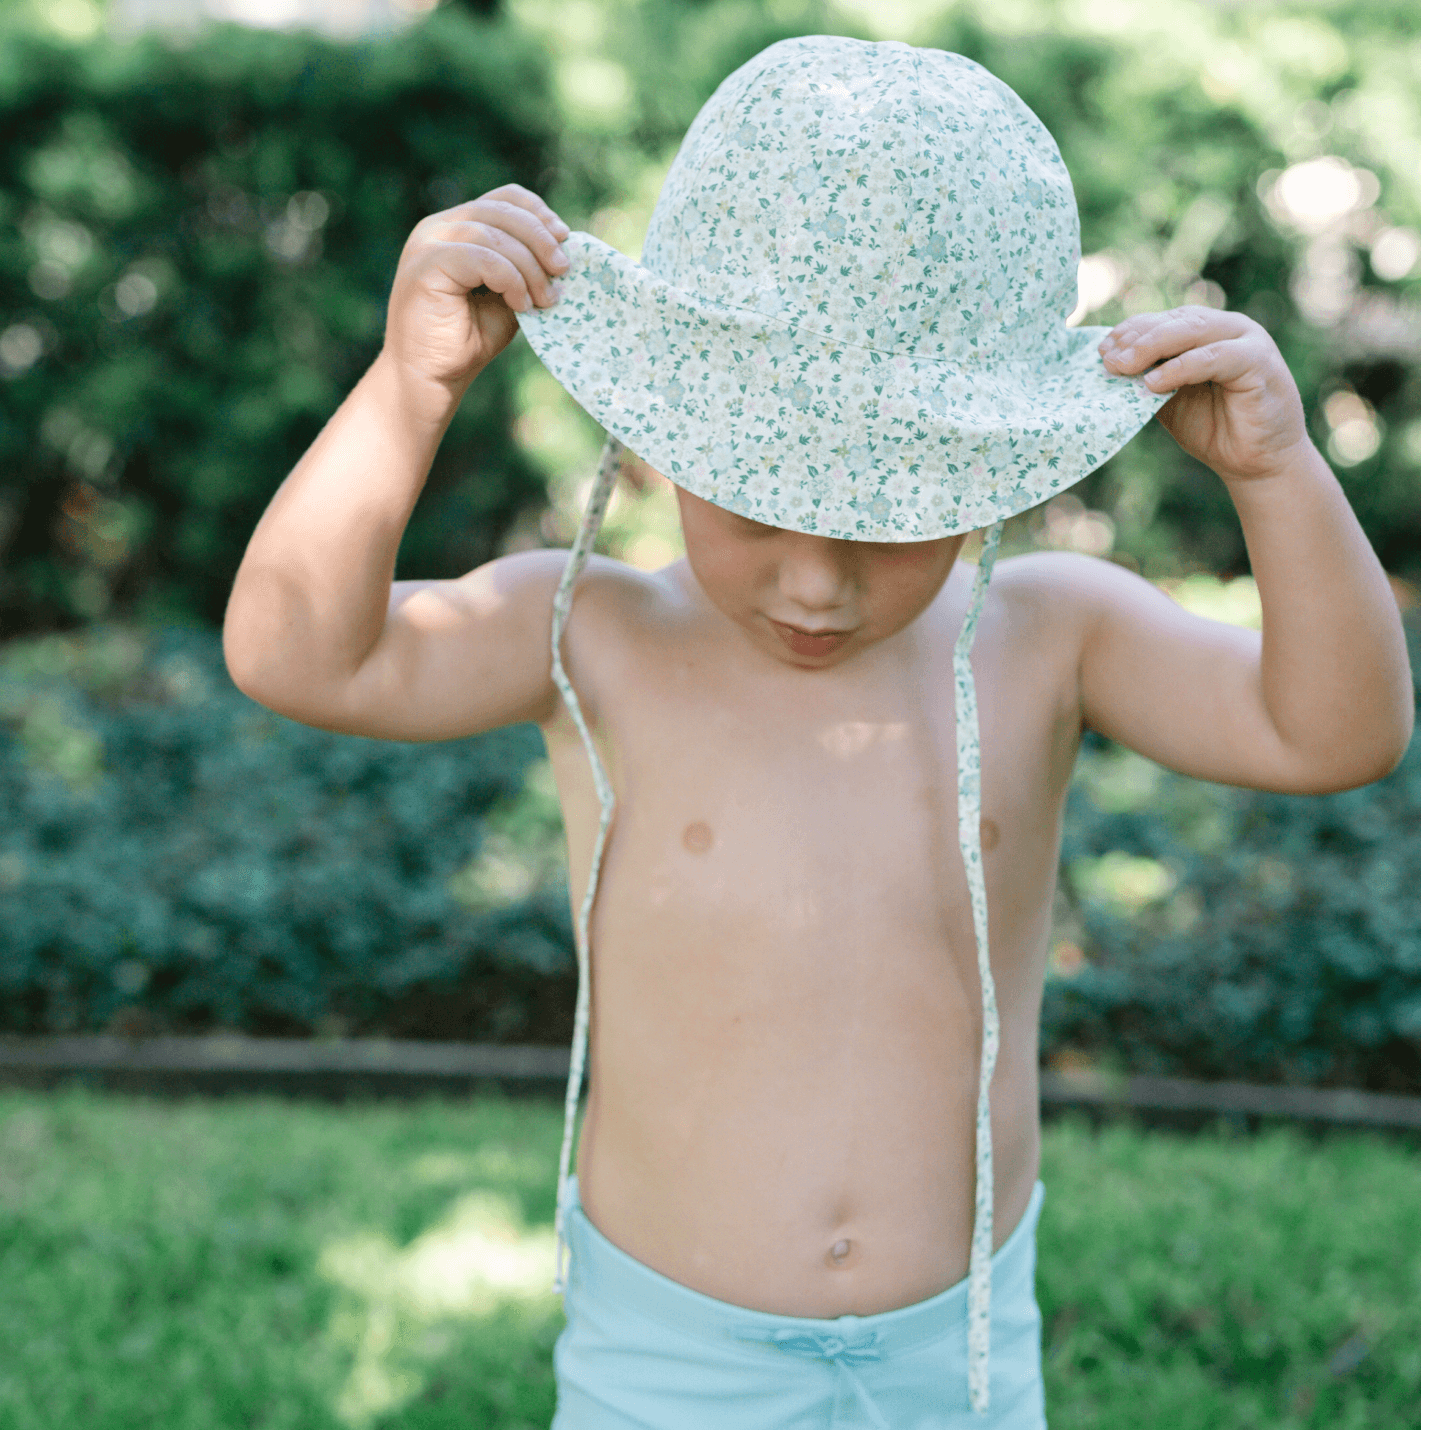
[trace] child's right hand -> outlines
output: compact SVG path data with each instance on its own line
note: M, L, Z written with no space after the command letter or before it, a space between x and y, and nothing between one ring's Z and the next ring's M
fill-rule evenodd
M401 253L390 296L382 355L421 387L459 397L478 372L505 348L517 331L516 312L555 303L547 274L563 274L569 264L558 244L571 230L540 197L514 182L492 190L478 198L421 219L413 229Z

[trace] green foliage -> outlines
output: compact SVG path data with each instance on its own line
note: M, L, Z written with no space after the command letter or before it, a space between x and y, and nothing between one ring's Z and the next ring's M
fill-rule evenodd
M377 351L396 255L417 218L513 178L543 193L576 227L626 223L634 252L663 170L691 119L722 77L775 39L814 31L884 38L879 0L834 7L777 0L513 0L497 19L446 6L400 36L355 43L220 25L187 46L156 39L67 46L14 27L0 29L0 376L0 618L9 633L73 626L97 615L218 625L241 554L267 499ZM109 647L100 633L57 647L54 689L11 666L0 733L0 1016L8 1028L239 1027L566 1041L574 992L567 890L538 872L558 863L550 790L519 790L538 745L530 729L425 749L353 740L272 718L231 689L214 636L175 633L89 689L85 664ZM1413 579L1418 571L1418 356L1401 331L1419 299L1418 267L1388 279L1370 261L1377 234L1418 224L1415 12L1408 4L1251 7L972 0L936 11L909 41L968 53L1023 94L1060 142L1079 196L1085 249L1123 266L1119 289L1086 323L1185 301L1222 302L1263 322L1281 348L1360 519L1388 568ZM1062 889L1090 965L1049 983L1043 1051L1082 1049L1153 1071L1414 1087L1418 744L1398 772L1370 789L1314 800L1214 789L1164 773L1116 809L1093 795L1112 756L1091 739L1068 808ZM494 554L514 513L543 499L538 472L509 434L524 352L475 384L448 435L403 543L397 576L453 576ZM1223 486L1154 424L1077 491L1116 528L1114 555L1154 576L1186 569L1246 570L1239 528ZM1361 169L1362 205L1315 235L1275 214L1267 176L1324 153ZM1038 511L1004 537L1008 551L1062 540ZM1345 413L1369 412L1359 456L1332 438ZM1311 320L1317 285L1342 283L1340 316Z
M268 1099L170 1102L75 1091L1 1094L0 1344L7 1346L0 1415L7 1429L241 1430L525 1430L549 1424L556 1403L551 1354L563 1317L551 1287L556 1173L563 1117L559 1102L494 1099L332 1107ZM1219 1430L1301 1426L1396 1430L1415 1423L1419 1392L1417 1301L1418 1160L1413 1150L1362 1133L1314 1142L1283 1130L1240 1139L1209 1133L1190 1139L1117 1127L1093 1134L1071 1118L1044 1128L1037 1276L1050 1424L1094 1430Z
M1070 791L1061 854L1066 875L1108 856L1145 860L1175 872L1166 888L1132 892L1135 914L1090 881L1064 878L1063 886L1082 919L1091 962L1046 987L1042 1019L1043 1056L1071 1047L1112 1056L1129 1071L1214 1079L1323 1084L1418 1092L1420 1023L1420 738L1418 724L1410 750L1394 773L1371 786L1314 798L1224 788L1216 801L1220 827L1199 835L1208 805L1195 797L1196 783L1159 771L1135 801L1098 799L1084 780ZM1418 631L1408 631L1419 693ZM1088 736L1090 751L1108 742Z
M471 740L415 745L352 738L286 721L255 705L231 686L216 636L175 627L154 638L94 631L84 643L57 636L11 651L0 678L0 1025L19 1032L155 1026L187 1031L223 1025L270 1033L380 1029L399 1036L502 1038L550 999L570 1000L563 974L571 961L570 914L562 891L548 889L498 908L465 907L451 891L455 874L480 851L483 812L518 789L541 744L533 726L516 726Z
M573 940L558 809L534 726L518 726L469 740L416 745L357 739L299 725L266 712L231 687L216 637L176 627L157 637L114 629L14 644L0 667L0 1026L16 1031L238 1027L256 1033L379 1032L394 1036L564 1043L570 1035L575 988ZM1067 802L1060 883L1063 933L1087 950L1080 969L1051 968L1043 1006L1042 1057L1107 1056L1125 1069L1185 1076L1412 1090L1418 1087L1419 869L1419 732L1394 774L1367 788L1324 797L1290 797L1209 785L1165 772L1090 735Z
M389 289L403 243L417 219L512 180L540 189L553 138L544 59L538 46L511 25L445 12L397 38L342 44L315 35L217 25L186 47L153 36L69 46L17 27L0 32L0 303L9 324L0 340L4 398L0 418L0 624L10 633L59 628L104 615L197 619L217 628L244 548L269 498L380 349ZM511 438L511 373L501 365L474 384L449 430L403 544L398 576L452 577L489 558L516 510L545 499L538 473Z

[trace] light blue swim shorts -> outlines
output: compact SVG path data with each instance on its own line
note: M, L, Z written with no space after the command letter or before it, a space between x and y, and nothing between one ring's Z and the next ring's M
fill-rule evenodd
M793 1317L746 1309L699 1293L652 1270L610 1242L582 1213L575 1174L563 1189L571 1268L564 1300L567 1323L553 1351L559 1404L551 1430L956 1430L1046 1430L1041 1359L1041 1316L1034 1296L1035 1232L1046 1188L1037 1180L1026 1211L1010 1238L992 1257L991 1402L987 1416L971 1412L968 1386L967 1277L930 1299L888 1312L824 1319Z

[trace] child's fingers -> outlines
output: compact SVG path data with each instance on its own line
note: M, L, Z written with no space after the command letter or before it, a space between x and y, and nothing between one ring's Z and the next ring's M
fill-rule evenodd
M1214 381L1230 388L1253 366L1254 356L1249 345L1238 338L1215 341L1190 349L1168 359L1146 374L1144 381L1148 389L1162 391Z
M523 207L506 201L489 199L470 217L475 221L500 229L526 245L538 258L549 272L558 273L568 265L557 238L543 221Z
M524 241L494 224L472 221L445 223L440 231L441 239L468 244L500 254L517 273L520 281L515 287L494 288L506 294L514 310L524 311L523 304L548 306L556 300L547 276L537 256Z
M1100 350L1145 338L1153 332L1171 326L1179 326L1193 332L1207 332L1218 326L1233 326L1250 321L1241 314L1199 305L1184 305L1170 309L1146 312L1129 316L1112 328L1099 345Z
M1196 306L1189 306L1160 312L1135 315L1112 329L1099 346L1108 368L1125 374L1140 372L1155 363L1193 347L1236 337L1255 325L1242 314Z
M518 184L510 183L492 190L476 199L460 204L445 212L460 218L475 217L479 206L495 203L504 204L528 212L554 235L557 241L569 235L570 228L538 195Z
M437 268L464 291L469 292L484 285L493 292L503 295L514 311L527 311L530 303L525 276L515 263L492 247L472 243L439 241L429 244L423 255L427 263Z
M512 183L493 191L491 196L503 198L521 207L525 207L561 238L569 235L570 229L540 196L518 184Z

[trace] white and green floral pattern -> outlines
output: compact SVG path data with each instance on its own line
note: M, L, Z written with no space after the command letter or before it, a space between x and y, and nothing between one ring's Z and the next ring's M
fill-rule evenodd
M591 235L575 231L563 242L571 261L554 306L517 315L539 359L608 433L593 491L552 612L553 677L587 747L603 812L577 933L580 986L559 1178L564 1186L585 1056L589 982L589 920L615 800L560 658L560 645L573 591L607 504L622 443L680 486L727 509L782 528L844 539L904 542L990 527L954 659L960 844L972 902L983 1002L969 1306L970 1405L988 1410L993 1188L989 1092L999 1042L981 858L979 737L970 650L1003 522L1083 478L1129 441L1171 395L1105 372L1096 346L1108 329L1065 326L1076 302L1081 233L1071 183L1053 137L1014 91L967 57L942 51L816 35L774 43L726 78L696 116L666 177L638 264ZM557 1292L564 1290L562 1213L558 1210Z
M604 428L663 474L701 497L764 522L835 537L904 542L977 529L1043 501L1099 466L1145 424L1170 394L1151 394L1138 379L1106 374L1096 346L1108 329L1064 326L1076 303L1080 229L1070 180L1051 135L1009 87L964 56L902 45L813 35L774 44L725 79L695 119L668 174L648 229L640 264L579 230L565 241L572 267L554 286L560 300L517 319L539 358Z

